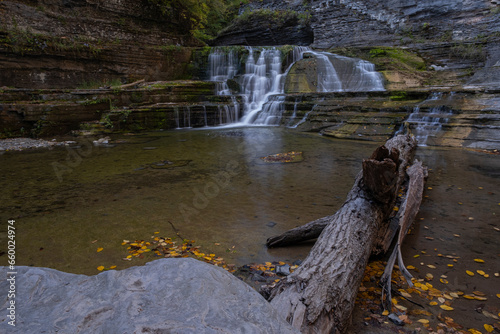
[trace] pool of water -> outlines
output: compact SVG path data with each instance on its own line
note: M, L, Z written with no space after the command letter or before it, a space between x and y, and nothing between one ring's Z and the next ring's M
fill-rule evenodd
M194 240L207 253L213 253L236 265L280 259L293 261L305 257L310 245L281 249L266 249L265 242L268 237L336 211L341 205L364 158L374 149L375 144L333 140L310 134L303 134L280 128L241 128L237 129L171 131L112 137L115 147L97 147L87 140L81 141L80 146L40 151L8 152L1 156L0 174L2 219L16 218L18 264L50 267L74 273L95 274L97 266L117 265L118 269L143 263L149 259L121 260L128 254L121 240L149 239L155 231L166 237L175 237L177 233L183 238ZM276 164L266 163L259 157L289 151L302 151L304 158L303 162ZM97 253L99 246L104 250Z
M268 250L264 245L267 238L318 218L332 214L341 206L361 166L362 159L368 157L377 145L373 143L337 140L281 128L254 127L250 128L183 130L113 136L110 146L94 146L91 139L80 139L78 145L62 148L6 153L0 156L0 208L2 225L9 219L15 219L17 264L49 267L72 273L96 274L98 266L125 268L154 260L153 254L128 261L123 260L128 254L126 247L121 244L123 240L148 240L154 235L195 240L203 252L215 254L236 265L278 260L293 262L306 256L312 244ZM499 287L500 277L495 276L500 270L500 156L461 149L423 147L418 149L418 156L430 169L423 202L412 231L405 239L403 250L406 265L413 265L415 278L423 278L428 273L434 274L433 285L442 291L484 292L489 299L485 302L462 299L453 302L454 314L471 327L488 321L478 308L496 314L500 311ZM303 151L303 162L268 164L260 157L289 151ZM0 233L1 255L6 265L7 232L3 228ZM446 275L446 284L439 282L441 275ZM466 269L475 272L474 276L466 275ZM489 277L478 274L476 270L483 270Z

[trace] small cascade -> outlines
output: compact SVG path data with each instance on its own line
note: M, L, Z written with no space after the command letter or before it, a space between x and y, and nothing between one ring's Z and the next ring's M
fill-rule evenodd
M204 119L204 123L205 125L203 126L208 127L207 112L206 107L205 105L201 106L203 107Z
M297 115L297 108L300 101L301 103L301 99L300 98L296 98L294 104L293 114L292 115L287 125L289 127L291 127Z
M375 71L374 64L364 60L341 56L327 52L314 51L307 47L302 47L297 52L297 60L303 58L305 53L308 53L315 57L317 62L317 72L318 77L317 92L342 92L346 91L351 92L384 91L383 78L381 74Z
M427 146L429 139L436 137L441 130L443 125L447 123L452 114L452 110L442 105L429 107L427 108L423 106L426 104L436 104L432 101L442 100L442 93L433 93L430 98L422 102L415 106L407 121L412 133L417 140L419 146Z
M317 105L315 104L311 109L311 110L306 113L301 120L294 125L292 126L288 126L291 128L297 128L299 125L304 123L307 119L307 118L311 112L313 112Z
M179 111L178 107L174 107L176 118L176 125L177 125L176 129L181 129L180 124Z

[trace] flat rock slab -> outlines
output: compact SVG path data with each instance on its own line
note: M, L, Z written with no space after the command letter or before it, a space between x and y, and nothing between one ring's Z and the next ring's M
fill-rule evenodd
M1 267L0 291L4 293L0 310L0 332L7 333L156 333L298 333L279 317L275 309L257 292L231 274L220 268L192 259L160 259L139 267L134 267L119 271L111 270L92 276L80 275L61 272L53 269L32 267L16 267L16 327L9 325L7 315L9 283L5 278L7 267Z

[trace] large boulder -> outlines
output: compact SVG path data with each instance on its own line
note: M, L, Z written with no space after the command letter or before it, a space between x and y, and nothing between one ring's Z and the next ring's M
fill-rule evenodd
M111 270L92 276L79 275L61 272L53 269L32 267L17 267L15 281L15 305L16 327L8 324L9 319L5 315L10 300L3 300L0 332L11 333L120 333L296 333L277 313L265 299L254 290L234 276L222 269L193 259L161 259L147 264L141 267L134 267L120 271ZM0 290L7 295L10 283L4 276L0 282ZM8 272L7 267L2 267L2 273Z

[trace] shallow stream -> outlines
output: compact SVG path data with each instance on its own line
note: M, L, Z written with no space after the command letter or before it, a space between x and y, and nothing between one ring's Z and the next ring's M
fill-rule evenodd
M0 207L2 223L12 218L16 220L17 264L48 267L72 273L98 274L97 266L124 268L154 260L153 254L129 261L123 260L128 254L126 247L121 244L123 240L148 240L154 235L195 240L205 253L212 253L237 266L245 264L279 260L292 262L306 257L311 244L279 249L266 249L265 239L294 227L333 213L341 206L361 166L362 159L369 156L377 144L364 142L336 140L283 128L250 127L225 129L182 130L112 136L111 145L95 146L87 138L72 147L6 153L0 156ZM492 313L500 308L500 277L495 276L500 270L500 156L461 149L423 147L418 149L418 156L430 169L425 195L417 221L404 243L403 252L406 264L417 268L413 272L417 278L432 272L437 289L470 292L480 290L489 296L486 302ZM290 151L303 152L304 161L291 163L266 163L260 157ZM473 311L478 301L456 301L456 307L481 321L483 315ZM3 263L7 262L5 251L7 243L7 232L3 228L0 235ZM466 275L466 271L484 270L490 277ZM440 275L447 275L447 285L438 282ZM479 257L484 263L475 262Z

